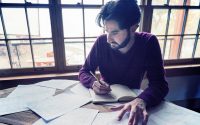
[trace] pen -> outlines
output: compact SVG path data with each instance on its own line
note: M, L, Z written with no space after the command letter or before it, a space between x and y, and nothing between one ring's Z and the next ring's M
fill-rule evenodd
M91 70L90 73L101 85L103 85L99 80L93 73ZM110 87L109 86L109 91L111 91ZM108 85L104 84L105 85L108 87Z
M101 84L98 78L94 75L92 71L90 71L90 74Z

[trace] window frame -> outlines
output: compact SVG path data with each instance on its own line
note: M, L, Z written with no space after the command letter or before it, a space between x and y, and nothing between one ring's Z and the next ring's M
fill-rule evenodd
M61 0L49 0L49 4L32 4L28 2L24 3L0 3L0 11L2 7L3 8L25 8L25 12L27 8L49 8L51 25L52 35L52 36L53 46L55 63L55 67L35 67L31 68L11 69L6 69L0 70L0 77L3 76L8 76L29 75L36 74L57 73L66 73L77 72L81 67L81 65L74 65L66 66L65 55L65 45L64 40L68 38L64 37L63 29L62 12L62 8L80 8L82 9L83 19L83 33L84 55L84 59L86 59L86 39L90 37L85 36L85 32L84 11L85 8L99 8L104 4L104 0L102 0L102 5L96 5L68 4L61 4ZM185 8L186 9L199 9L199 6L180 6L158 5L151 5L152 0L143 0L140 5L141 11L141 20L140 24L139 31L149 32L151 31L151 27L153 12L154 9L171 9L176 8L181 9ZM200 64L200 58L192 58L190 59L182 59L164 60L164 65L167 66L177 65L181 65ZM4 28L4 33L5 39L1 39L1 40L5 40L6 44L7 48L8 47L8 39L5 34L5 30ZM193 34L196 35L195 48L200 34ZM35 39L34 38L29 38L30 42ZM200 29L200 25L199 24L198 29L197 33ZM186 34L179 34L183 36ZM6 49L8 49L8 54L9 52L9 48ZM26 18L27 16L27 11L26 13ZM30 30L29 32L29 37L30 35ZM1 18L3 17L0 14ZM163 36L166 37L166 34ZM194 56L194 52L193 50L193 54ZM34 60L33 56L32 59Z

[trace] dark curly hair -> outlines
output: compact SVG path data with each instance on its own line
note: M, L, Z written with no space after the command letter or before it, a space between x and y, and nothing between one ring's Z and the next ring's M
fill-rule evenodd
M96 21L99 26L102 27L102 24L105 22L103 21L114 20L119 24L120 29L129 29L131 26L140 22L140 19L141 15L140 10L136 0L118 0L114 1L110 1L103 6L100 12L97 16Z

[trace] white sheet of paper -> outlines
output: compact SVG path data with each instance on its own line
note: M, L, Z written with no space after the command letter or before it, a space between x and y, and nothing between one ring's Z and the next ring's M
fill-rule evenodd
M49 80L36 83L35 85L36 85L52 88L61 89L62 90L67 88L80 82L75 80L71 80L61 79L63 80L59 79L52 79L54 80Z
M113 103L108 102L107 103L103 103L102 105L109 106L119 106L125 103L127 102L113 102L115 103L111 102ZM140 89L132 89L136 95L138 95L144 91Z
M200 118L200 114L198 113L187 109L173 104L168 102L163 102L163 103L150 111L149 112L149 119L147 125L174 125L172 124L179 125L199 125ZM119 112L111 112L109 113L99 113L94 121L92 125L128 125L128 113L125 115L121 121L117 121L116 119ZM141 123L138 124L141 125Z
M52 90L47 93L40 94L40 93L33 95L30 96L30 95L19 96L15 97L4 98L0 98L0 115L4 115L14 113L23 111L28 110L27 105L29 103L38 102L36 101L42 100L53 95L55 92L55 90L51 89Z
M51 125L91 125L91 124L96 116L98 112L98 110L83 108L79 108L74 110L70 112L68 112L68 113L49 122L45 122L43 119L40 119L33 124L34 125L48 125L46 124Z
M136 95L138 95L142 93L144 91L141 89L132 89Z
M71 91L77 94L87 97L91 98L91 96L88 88L84 87L83 85L79 83L79 84L76 85L70 89Z
M200 113L195 112L190 110L176 105L172 103L167 102L163 102L163 103L150 111L149 112L151 118L152 116L152 119L157 119L153 121L157 122L157 124L162 125L169 125L173 124L180 125L199 125L200 117Z
M29 108L33 111L39 115L44 119L47 121L53 120L53 119L58 117L74 109L78 108L83 105L91 101L91 99L89 98L83 97L79 95L72 94L68 94L62 93L64 94L60 94L53 97L51 97L40 102L29 104L28 107Z
M119 111L115 111L117 112L100 113L99 112L95 119L93 123L91 124L94 125L128 125L128 122L129 118L128 119L129 116L127 112L119 122L117 119L118 114L119 116ZM147 124L148 125L161 125L159 124L155 124L155 123L150 117ZM137 125L142 125L142 124L141 120Z
M115 112L111 112L103 113L98 113L95 119L92 124L93 125L128 125L128 119L125 119L125 118L120 121L117 120L117 116L119 113L119 111Z
M13 93L11 93L6 97L14 97L28 95L31 97L33 97L33 95L39 94L41 95L45 93L49 93L51 95L55 93L56 89L55 89L44 87L32 85L18 85L14 91L11 92Z

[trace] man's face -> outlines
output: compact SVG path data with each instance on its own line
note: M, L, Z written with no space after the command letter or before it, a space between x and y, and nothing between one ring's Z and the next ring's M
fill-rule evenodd
M104 22L105 30L107 34L107 42L112 46L110 47L114 49L116 48L121 44L128 38L126 37L129 37L127 29L120 29L118 24L117 22L113 20L108 20L110 21L106 21Z

